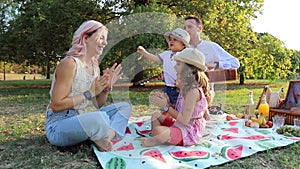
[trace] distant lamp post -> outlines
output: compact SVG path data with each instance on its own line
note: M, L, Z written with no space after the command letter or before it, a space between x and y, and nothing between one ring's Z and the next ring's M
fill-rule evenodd
M4 62L4 82L6 79L6 62Z

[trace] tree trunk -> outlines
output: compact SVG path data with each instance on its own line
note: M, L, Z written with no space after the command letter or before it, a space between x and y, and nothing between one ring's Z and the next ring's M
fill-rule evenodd
M46 77L46 79L50 79L50 60L48 58L47 64Z
M245 76L243 72L241 72L240 75L240 80L239 84L242 85L244 85L244 82L245 78L244 80Z

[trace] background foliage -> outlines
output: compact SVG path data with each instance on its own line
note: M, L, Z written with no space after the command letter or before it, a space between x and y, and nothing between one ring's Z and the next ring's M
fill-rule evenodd
M115 62L126 64L128 68L127 77L132 80L140 71L160 66L148 62L136 53L137 46L142 45L156 53L168 49L162 34L177 27L183 27L183 18L187 15L193 14L199 16L204 22L204 29L201 36L208 40L216 41L226 50L241 61L239 72L241 85L245 79L268 79L272 80L293 78L300 73L300 56L299 51L287 49L282 41L267 33L257 33L252 31L250 20L256 18L262 7L265 0L234 0L230 1L218 0L205 0L201 1L195 0L186 1L156 0L109 0L105 1L100 0L3 0L0 3L0 19L0 61L4 61L28 66L35 65L42 67L42 70L48 79L58 61L63 57L70 46L72 35L76 28L84 21L90 19L98 20L107 26L110 31L108 46L102 56L100 65L102 69L111 65ZM159 73L161 69L153 71L145 71L141 78Z

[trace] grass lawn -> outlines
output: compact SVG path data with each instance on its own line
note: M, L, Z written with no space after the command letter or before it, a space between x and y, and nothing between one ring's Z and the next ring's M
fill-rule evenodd
M87 145L82 145L79 152L74 155L68 152L59 152L55 146L51 146L47 141L44 130L45 116L45 110L49 100L49 94L50 80L21 80L13 81L0 81L0 168L97 168L98 166L96 159L93 155L91 147ZM264 85L269 85L273 91L278 91L282 86L287 91L288 82L249 81L244 85L238 85L238 80L224 84L215 84L216 94L213 105L222 104L224 110L229 113L233 113L243 112L248 99L248 93L251 89L254 93L254 101L257 102ZM300 144L299 142L283 148L269 150L261 153L258 153L249 157L231 162L221 166L211 168L300 168ZM133 106L133 116L139 116L150 115L153 111L153 107L149 105L148 97L151 92L158 90L162 90L162 86L150 86L152 87L141 88L115 87L108 100L108 103L123 101L129 101Z

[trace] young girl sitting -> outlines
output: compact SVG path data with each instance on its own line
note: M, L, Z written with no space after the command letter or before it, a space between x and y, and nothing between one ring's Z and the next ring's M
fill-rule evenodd
M152 133L153 137L149 138L143 137L141 138L142 146L146 147L158 145L166 143L182 146L194 145L200 141L204 133L206 124L205 113L207 113L207 107L210 97L208 79L204 72L207 69L205 65L205 57L201 52L196 49L186 48L179 54L174 56L174 58L177 62L175 66L175 69L177 73L177 87L181 90L176 104L175 109L170 106L167 95L163 95L162 93L156 93L152 96L150 98L151 103L163 109L168 112L168 117L158 112L154 113L151 118L152 122Z

